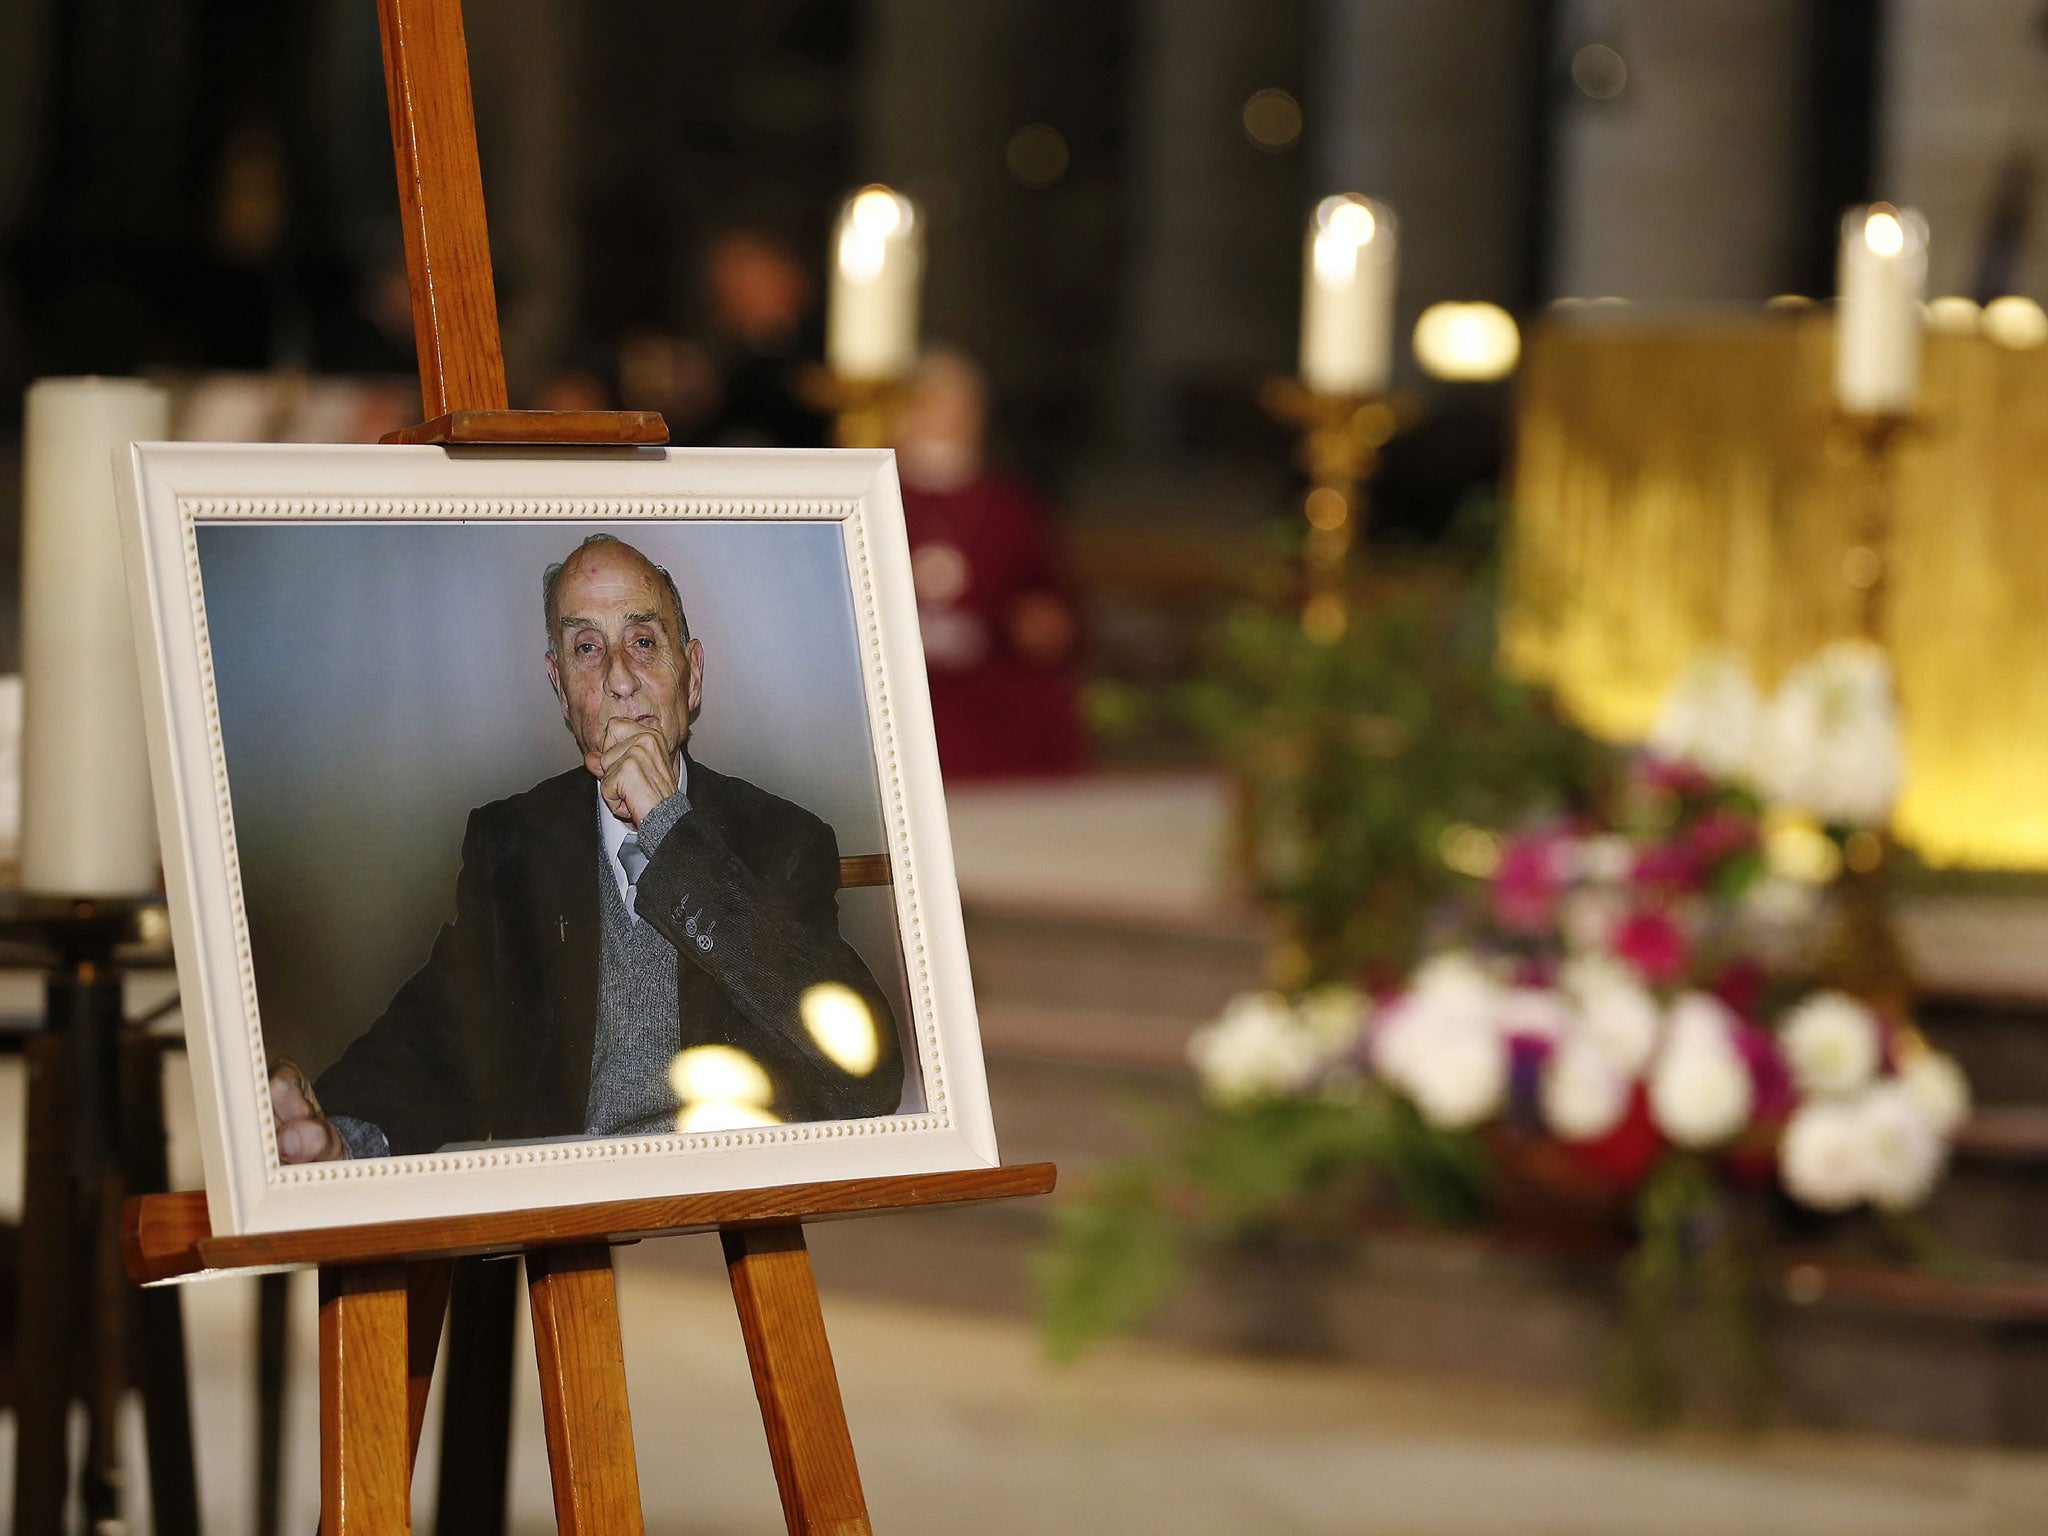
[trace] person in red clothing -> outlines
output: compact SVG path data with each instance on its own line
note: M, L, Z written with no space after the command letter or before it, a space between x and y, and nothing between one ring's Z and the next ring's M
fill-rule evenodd
M1081 770L1087 757L1075 666L1077 627L1042 504L1025 485L986 464L987 392L980 368L963 353L941 347L925 354L896 423L896 446L942 771L950 781L1063 774Z

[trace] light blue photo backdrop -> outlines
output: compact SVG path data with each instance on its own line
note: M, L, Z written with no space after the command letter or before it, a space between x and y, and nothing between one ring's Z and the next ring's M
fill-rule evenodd
M703 706L689 740L692 757L804 806L834 826L842 854L884 852L882 809L838 524L784 522L578 523L232 523L201 526L198 548L266 1050L318 1074L381 1010L450 916L467 812L573 767L579 758L545 675L541 573L596 530L631 542L677 577L692 634L705 646ZM861 952L896 1009L908 1063L915 1061L891 894L867 889L841 893L842 931ZM920 1107L923 1094L913 1071L904 1107Z

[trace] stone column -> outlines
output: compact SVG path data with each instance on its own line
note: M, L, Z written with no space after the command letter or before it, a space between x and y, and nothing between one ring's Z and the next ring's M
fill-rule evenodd
M2042 230L2041 193L2048 170L2048 29L2039 7L2002 0L1891 0L1884 49L1879 186L1884 196L1919 209L1930 221L1929 291L1936 294L2010 291L2048 300L2048 231ZM2019 216L2016 227L1993 229L2001 204Z
M1299 289L1301 222L1306 213L1300 148L1267 152L1249 142L1242 123L1243 103L1260 88L1293 86L1299 70L1299 12L1294 3L1245 6L1240 0L1145 0L1138 8L1135 112L1129 161L1133 222L1127 281L1123 406L1125 433L1138 448L1168 447L1175 434L1176 396L1189 386L1255 389L1261 376L1292 367Z
M1677 303L1764 300L1788 282L1796 260L1801 191L1806 22L1799 0L1717 0L1712 4L1673 4L1666 0L1612 0L1602 7L1568 7L1550 88L1562 93L1558 106L1556 295ZM1568 73L1577 50L1590 44L1614 49L1627 72L1617 94L1598 100L1571 83ZM1581 68L1597 89L1605 91L1613 76Z

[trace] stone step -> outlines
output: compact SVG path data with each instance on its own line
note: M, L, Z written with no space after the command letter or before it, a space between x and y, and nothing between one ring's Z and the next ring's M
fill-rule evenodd
M1246 1351L1304 1353L1591 1393L1615 1335L1617 1251L1606 1237L1562 1242L1558 1235L1398 1228L1365 1233L1355 1248L1291 1253L1228 1249L1202 1253L1179 1292L1146 1333ZM2025 1445L2048 1445L2048 1271L2016 1268L1953 1277L1806 1254L1775 1276L1767 1312L1779 1414L1786 1422ZM811 1242L821 1284L937 1306L1032 1317L1037 1309L1031 1261L1050 1235L1054 1202L1076 1197L1094 1165L1148 1146L1147 1120L1186 1101L1186 1083L1156 1069L1065 1064L990 1053L990 1083L1005 1160L1059 1160L1062 1190L1049 1199L814 1228Z

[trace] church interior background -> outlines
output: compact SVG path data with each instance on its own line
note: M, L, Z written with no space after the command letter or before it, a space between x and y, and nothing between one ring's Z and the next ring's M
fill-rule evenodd
M821 446L837 228L858 188L892 187L920 222L922 358L882 429L899 454L997 1131L1006 1160L1060 1163L1053 1199L820 1228L813 1251L876 1526L895 1532L1873 1533L2048 1532L2048 235L2048 10L2037 0L1265 0L495 0L466 14L512 405L662 410L678 442ZM418 414L374 6L367 0L0 0L0 858L19 845L22 393L46 375L143 375L167 390L174 435L195 440L367 442ZM621 1285L649 1529L770 1532L780 1518L714 1251L694 1238L624 1252ZM186 1304L208 1531L306 1529L318 1514L313 1292L299 1277L284 1397L258 1408L253 1285L198 1286ZM553 1519L529 1367L520 1367L508 1528ZM1338 287L1381 295L1370 355L1329 351L1326 243L1350 228ZM0 1052L0 1217L19 1204L23 1074ZM0 966L0 1036L40 1027L41 974ZM172 1186L197 1187L189 1093L171 1058ZM0 1253L0 1386L12 1370L12 1230ZM163 969L133 977L132 1011L175 990ZM256 1491L266 1441L284 1457L268 1514Z

